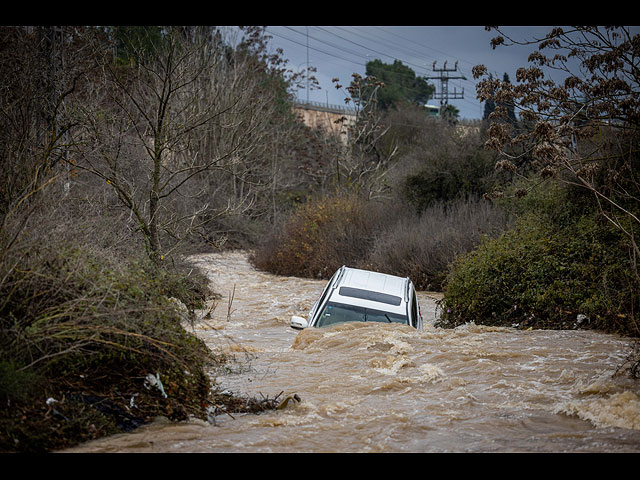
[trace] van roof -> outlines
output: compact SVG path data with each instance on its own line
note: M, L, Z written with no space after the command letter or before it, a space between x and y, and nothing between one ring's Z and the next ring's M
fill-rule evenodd
M343 271L331 295L331 300L340 303L346 303L401 313L406 313L407 290L408 278L404 278L372 271L343 267Z
M342 286L350 287L394 295L404 298L405 289L406 289L407 278L400 277L376 272L345 267L344 274L339 284Z

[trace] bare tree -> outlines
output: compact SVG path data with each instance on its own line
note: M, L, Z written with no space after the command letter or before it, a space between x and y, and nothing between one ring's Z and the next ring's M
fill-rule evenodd
M352 102L355 106L355 119L351 120L344 117L340 120L347 139L341 155L336 156L335 174L337 187L355 191L370 199L384 196L390 188L385 180L389 170L392 166L392 160L398 151L394 145L389 151L382 151L380 140L388 133L389 127L382 124L377 105L377 92L384 85L374 77L362 77L357 74L353 74L353 79L347 90L350 96L344 102ZM333 79L336 89L342 89L338 79Z
M150 257L155 263L181 240L221 214L244 209L252 202L256 187L265 187L259 181L251 182L250 175L252 154L263 140L272 107L272 96L262 86L262 65L249 54L235 54L210 27L188 28L169 27L161 30L161 38L131 45L130 65L121 65L114 61L112 49L107 49L101 44L96 46L96 56L102 68L104 82L97 82L91 101L76 106L76 115L82 116L84 128L75 137L79 157L78 166L100 177L112 187L119 200L131 213L144 237ZM236 194L222 207L212 205L211 200L216 188L221 188L216 173L230 176ZM170 245L163 245L163 238L171 238Z

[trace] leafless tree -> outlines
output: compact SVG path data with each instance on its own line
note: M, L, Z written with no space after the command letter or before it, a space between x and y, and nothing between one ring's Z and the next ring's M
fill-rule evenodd
M73 114L81 118L83 127L73 139L77 147L78 167L90 171L112 187L120 202L130 211L145 239L150 258L156 262L188 235L201 230L206 223L224 213L243 211L254 201L257 188L267 188L260 180L252 181L252 155L263 141L274 98L263 87L262 65L249 54L236 54L230 50L212 28L163 28L161 41L144 43L144 48L133 49L131 65L121 65L114 61L112 50L97 43L95 51L103 76L96 86L89 101L76 105ZM234 193L223 206L211 204L217 189L223 188L220 179L223 173L230 180Z
M381 139L388 133L389 127L383 125L377 106L377 92L384 85L374 77L369 76L363 77L357 74L353 74L353 80L347 89L349 96L344 101L354 105L355 118L351 120L344 116L341 120L342 128L346 135L346 142L341 155L336 156L335 174L337 187L355 191L370 199L383 197L388 193L389 187L386 177L392 165L392 161L398 151L395 146L388 150L383 150ZM333 79L336 89L342 89L338 79Z

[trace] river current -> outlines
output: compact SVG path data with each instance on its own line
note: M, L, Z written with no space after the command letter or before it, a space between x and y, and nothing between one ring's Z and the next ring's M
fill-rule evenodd
M418 296L425 324L423 331L396 324L345 324L323 329L292 330L288 324L293 314L306 316L327 281L275 276L252 269L244 252L193 256L193 262L206 270L215 290L222 295L211 315L195 324L195 331L214 351L222 351L236 359L229 367L211 374L218 386L238 395L276 397L298 396L283 408L258 415L219 415L208 422L197 420L175 423L160 419L133 432L92 441L65 451L72 452L521 452L640 452L640 382L615 373L629 352L630 339L586 330L559 331L485 327L470 323L455 329L434 328L439 294L419 291Z

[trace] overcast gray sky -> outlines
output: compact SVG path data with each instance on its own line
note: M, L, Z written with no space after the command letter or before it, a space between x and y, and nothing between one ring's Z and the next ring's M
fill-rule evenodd
M318 69L315 74L320 84L320 89L307 91L303 88L297 92L298 99L339 105L343 105L347 92L336 90L331 80L337 77L342 85L348 86L354 73L364 75L366 62L377 59L390 64L395 60L399 60L420 76L438 76L438 72L433 72L433 61L440 70L447 61L447 68L453 68L458 61L458 72L449 72L450 77L464 75L466 79L449 80L449 93L464 97L448 101L458 108L462 119L478 119L482 117L484 105L476 98L476 82L473 78L472 69L475 65L482 64L492 73L501 79L506 72L514 84L517 69L528 64L527 58L535 46L500 46L495 50L491 48L490 40L498 34L494 31L486 31L485 26L350 26L341 26L266 26L266 33L272 37L269 43L271 49L281 48L290 68L294 70L304 70L308 64ZM550 26L508 26L500 28L516 40L531 40L544 37L554 27ZM428 82L436 86L436 92L440 93L440 81L430 78ZM632 34L638 33L639 27L631 27ZM438 105L439 99L433 99L428 103Z
M453 68L458 61L458 72L449 72L450 76L465 76L466 80L461 79L449 80L449 93L464 97L448 101L459 109L461 118L473 119L482 118L483 106L476 98L475 83L472 74L473 65L483 64L492 72L501 78L506 72L513 82L517 68L525 65L531 48L504 47L493 50L490 45L490 39L497 35L495 31L487 32L483 26L267 26L267 33L273 37L270 42L271 48L282 48L291 69L305 69L307 62L318 69L316 75L320 83L321 90L309 90L308 100L326 103L344 105L345 93L336 90L331 80L336 76L344 86L350 83L352 73L364 74L366 62L377 59L389 64L398 59L420 76L436 76L440 74L433 71L433 61L440 70L447 61L447 68ZM520 38L543 37L551 27L505 27ZM301 100L307 100L306 88L297 93ZM427 80L436 86L436 91L440 92L439 80ZM435 99L428 102L437 105L440 101Z

